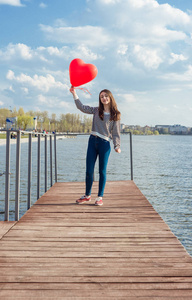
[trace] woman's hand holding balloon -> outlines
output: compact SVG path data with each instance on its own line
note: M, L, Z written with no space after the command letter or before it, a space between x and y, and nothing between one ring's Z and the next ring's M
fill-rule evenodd
M75 87L73 86L71 86L70 91L73 95L74 97L76 94Z

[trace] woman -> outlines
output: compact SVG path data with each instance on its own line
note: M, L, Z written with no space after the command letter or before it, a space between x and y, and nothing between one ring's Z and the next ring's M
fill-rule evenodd
M98 155L99 157L99 185L98 196L95 200L95 205L104 205L102 200L104 192L106 181L106 173L108 160L110 153L111 149L110 145L110 141L113 140L114 148L117 153L121 153L120 146L120 112L118 111L116 102L112 94L109 90L105 89L100 92L99 97L99 107L92 107L83 105L79 99L77 95L74 87L72 85L70 91L73 95L77 108L81 111L88 114L93 114L92 132L89 138L86 160L86 188L85 195L80 198L75 202L78 204L82 204L91 201L91 193L93 181L94 171L94 166Z

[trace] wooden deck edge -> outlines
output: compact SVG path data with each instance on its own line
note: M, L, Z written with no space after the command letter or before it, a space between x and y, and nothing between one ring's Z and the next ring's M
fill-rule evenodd
M6 233L10 231L13 226L18 222L16 221L0 221L0 240L2 239L5 234L6 236Z

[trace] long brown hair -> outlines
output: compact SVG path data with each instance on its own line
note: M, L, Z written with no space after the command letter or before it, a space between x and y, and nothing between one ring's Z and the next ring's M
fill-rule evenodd
M106 93L110 98L110 120L116 121L120 120L120 118L121 114L117 108L117 105L115 100L112 94L109 90L105 89L103 89L99 94L99 117L100 117L102 121L104 117L104 106L101 101L100 96L102 92Z

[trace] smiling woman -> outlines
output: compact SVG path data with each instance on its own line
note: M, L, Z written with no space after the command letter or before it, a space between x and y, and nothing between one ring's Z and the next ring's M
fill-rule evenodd
M114 148L117 153L121 153L120 144L120 112L118 111L116 102L112 94L109 90L105 89L100 92L99 97L99 107L86 106L82 104L77 95L74 87L71 87L70 91L73 95L77 108L81 111L88 114L93 114L92 132L89 138L86 160L86 184L85 195L80 198L75 202L78 204L82 204L91 201L91 195L93 180L95 164L98 155L99 158L99 185L98 196L95 200L95 205L99 206L103 205L103 198L106 181L107 166L110 153L111 152L110 141L113 140Z

